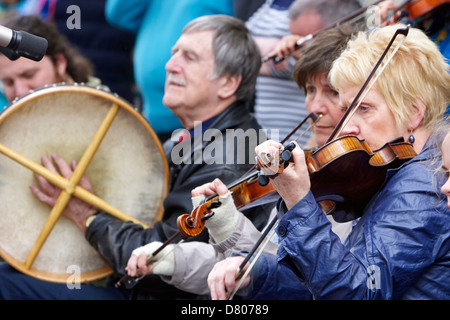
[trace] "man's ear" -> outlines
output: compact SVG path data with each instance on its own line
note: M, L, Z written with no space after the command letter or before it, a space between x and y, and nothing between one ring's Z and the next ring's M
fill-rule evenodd
M222 76L219 80L221 83L220 90L219 88L218 94L221 99L227 99L234 95L236 92L241 82L242 78L241 76L234 76L224 75L226 76Z

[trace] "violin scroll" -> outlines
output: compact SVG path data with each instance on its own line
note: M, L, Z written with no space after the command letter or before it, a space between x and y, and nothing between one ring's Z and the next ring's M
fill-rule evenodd
M220 201L209 201L193 209L192 214L183 214L177 218L177 226L181 235L185 238L193 237L200 234L203 230L205 226L205 222L214 215L213 209L220 207L221 203Z
M288 166L292 159L292 152L296 146L294 143L290 143L282 150L281 150L273 156L267 153L263 153L257 156L257 168L260 172L258 179L264 179L260 177L274 178L279 174L283 172L284 169Z

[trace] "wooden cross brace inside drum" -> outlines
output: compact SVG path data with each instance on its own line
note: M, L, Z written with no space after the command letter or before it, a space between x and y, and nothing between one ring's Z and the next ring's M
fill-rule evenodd
M85 172L117 114L120 108L115 102L111 107L95 135L79 162L70 179L68 180L40 165L32 161L12 150L0 144L0 152L6 156L48 180L48 181L62 190L59 197L38 237L31 250L25 262L24 266L27 270L31 268L39 252L72 196L74 196L102 210L123 221L132 221L145 227L147 226L110 205L98 197L82 188L78 185Z

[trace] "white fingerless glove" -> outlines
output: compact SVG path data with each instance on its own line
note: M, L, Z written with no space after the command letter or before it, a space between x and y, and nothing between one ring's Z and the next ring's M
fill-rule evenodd
M199 195L201 196L191 197L193 208L195 208L199 206L206 198L205 195Z
M170 244L155 256L151 258L153 268L152 269L153 273L155 274L167 276L173 276L175 271L175 267L174 244ZM148 244L144 246L138 248L133 251L132 254L138 256L142 253L145 253L147 257L151 257L156 250L161 247L162 243L156 241Z
M229 192L224 196L219 196L219 200L222 204L217 208L213 209L214 214L212 217L205 221L205 225L208 229L210 235L216 243L220 243L230 237L235 230L237 223L239 215L240 214L235 205L231 192ZM193 206L196 207L201 204L201 202L206 198L203 196L192 197Z

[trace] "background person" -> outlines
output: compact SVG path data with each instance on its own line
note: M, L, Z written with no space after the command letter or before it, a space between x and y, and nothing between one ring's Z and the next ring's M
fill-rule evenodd
M256 40L261 51L263 57L273 56L279 44L287 37L294 35L297 39L316 32L330 23L334 22L360 8L359 2L355 0L336 1L314 0L267 0L252 16L246 23ZM268 137L273 140L282 141L308 114L305 105L305 96L292 77L292 72L297 58L291 57L280 63L276 64L271 60L263 64L257 81L254 108L255 117L262 127L268 130ZM298 141L302 147L306 145L312 133L308 132Z
M101 85L100 79L93 77L93 70L91 62L81 55L52 24L45 22L36 16L21 16L13 13L4 17L2 21L2 25L11 29L25 31L40 37L47 39L48 43L47 51L42 60L38 62L22 57L12 61L2 54L0 54L0 77L2 84L4 93L9 102L27 93L31 90L40 88L46 85L64 82L68 83L81 82L95 86Z
M441 169L444 173L446 177L446 180L441 189L442 193L446 195L449 209L450 209L450 168L450 126L448 118L443 125L441 130L442 134L442 140L439 144L442 155L442 165Z

